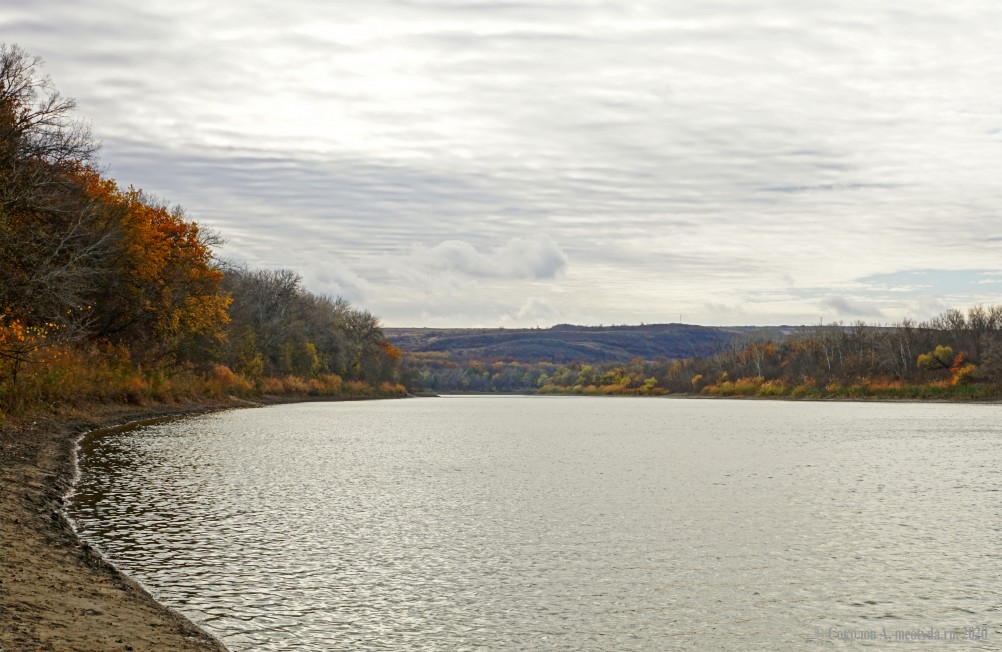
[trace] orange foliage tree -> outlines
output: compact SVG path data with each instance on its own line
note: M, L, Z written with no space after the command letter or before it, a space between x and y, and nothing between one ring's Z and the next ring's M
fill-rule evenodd
M219 289L223 274L213 260L211 247L216 241L214 235L201 229L197 223L187 221L179 208L171 209L133 188L122 193L112 181L103 179L89 169L79 172L89 194L119 214L121 235L115 263L119 271L105 286L99 301L98 335L126 344L140 357L155 360L176 353L186 341L199 337L220 338L228 318L227 311L231 298Z

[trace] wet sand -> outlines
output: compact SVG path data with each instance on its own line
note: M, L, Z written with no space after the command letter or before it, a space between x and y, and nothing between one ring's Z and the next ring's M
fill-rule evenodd
M49 650L61 652L154 651L225 651L224 646L181 615L156 602L146 591L107 563L78 539L63 514L63 501L75 478L75 443L85 432L138 420L249 405L243 402L150 407L102 406L88 411L41 417L31 421L4 426L0 432L0 652Z

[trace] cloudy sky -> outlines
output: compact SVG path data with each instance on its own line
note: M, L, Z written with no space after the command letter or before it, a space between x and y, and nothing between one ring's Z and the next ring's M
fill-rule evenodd
M613 1L461 0L241 0L2 0L0 39L42 56L56 87L73 98L102 145L101 162L111 176L184 206L191 217L219 231L227 241L219 254L254 266L295 268L313 291L343 295L393 326L497 326L674 322L727 325L925 319L947 308L1002 302L1002 4L995 2L736 0Z

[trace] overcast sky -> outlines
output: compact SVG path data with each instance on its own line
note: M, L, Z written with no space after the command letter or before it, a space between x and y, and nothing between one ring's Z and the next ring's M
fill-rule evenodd
M288 267L300 272L311 290L344 296L379 315L387 326L512 326L672 322L728 325L926 319L948 308L1002 302L1002 3L989 1L670 1L368 0L362 1L2 0L0 39L42 56L56 87L72 98L102 144L101 163L122 186L134 185L185 207L192 218L219 231L227 242L219 254L258 267Z

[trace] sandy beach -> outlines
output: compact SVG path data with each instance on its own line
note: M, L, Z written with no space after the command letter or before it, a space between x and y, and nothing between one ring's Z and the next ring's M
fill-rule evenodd
M111 566L78 539L63 514L63 498L72 486L75 470L75 444L81 435L93 430L143 419L237 407L230 402L152 407L104 406L82 413L46 417L4 427L0 435L0 633L0 652L47 650L84 652L129 651L223 651L226 647L179 614L156 602L145 590Z

